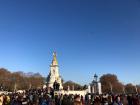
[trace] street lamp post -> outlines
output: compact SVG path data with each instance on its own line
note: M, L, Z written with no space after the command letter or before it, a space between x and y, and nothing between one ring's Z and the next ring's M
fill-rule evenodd
M125 95L125 86L123 86L123 92Z
M137 85L135 85L135 89L137 95L138 94Z
M109 82L111 94L113 93L112 89L113 91L112 86L111 82Z
M98 92L98 80L97 82L98 77L95 73L94 75L95 85L96 89L95 90L96 95Z
M16 92L17 85L16 82L16 78L14 76L12 79L14 83L14 92Z
M0 90L3 91L3 84L1 82L0 86Z
M3 80L0 76L0 82L1 80L0 86L0 90L3 91Z

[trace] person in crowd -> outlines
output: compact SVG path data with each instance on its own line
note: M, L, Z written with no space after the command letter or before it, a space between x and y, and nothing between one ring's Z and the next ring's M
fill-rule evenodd
M3 96L4 95L0 94L0 105L3 105Z
M127 97L128 105L132 105L132 95L130 93Z
M81 99L79 95L76 95L74 99L74 101L73 105L82 105Z
M140 104L139 100L138 95L133 95L132 100L132 104L135 105L140 105Z
M85 105L88 105L89 101L89 97L87 93L85 96Z
M123 104L120 99L120 96L116 96L114 100L114 101L113 105L123 105Z

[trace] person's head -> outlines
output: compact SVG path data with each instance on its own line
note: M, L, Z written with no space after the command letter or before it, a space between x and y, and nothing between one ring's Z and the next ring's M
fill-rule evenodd
M80 96L78 95L76 95L74 99L76 100L74 101L80 101Z
M118 102L122 101L120 100L120 96L117 97L117 102Z

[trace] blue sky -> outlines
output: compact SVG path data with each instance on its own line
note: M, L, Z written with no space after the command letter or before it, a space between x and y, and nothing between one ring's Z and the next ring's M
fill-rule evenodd
M0 0L0 66L8 69L11 71L38 72L42 74L43 76L47 76L49 71L49 66L51 62L52 58L52 52L55 51L57 52L59 65L61 74L65 81L72 80L78 82L82 84L87 84L91 82L93 78L94 73L96 73L100 76L107 73L113 73L117 75L120 81L124 83L128 83L130 82L140 84L140 19L140 0Z

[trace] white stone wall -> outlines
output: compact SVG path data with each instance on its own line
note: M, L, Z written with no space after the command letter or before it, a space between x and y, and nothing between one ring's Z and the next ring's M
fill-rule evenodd
M80 95L85 96L86 95L88 91L86 90L81 90L77 91L79 90L75 91L69 90L70 91L60 90L62 91L58 91L55 93L59 95L63 94L64 95L65 94L70 95L68 94L78 95L82 96Z

